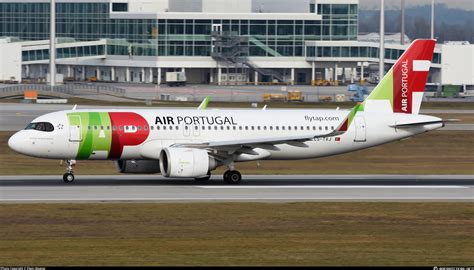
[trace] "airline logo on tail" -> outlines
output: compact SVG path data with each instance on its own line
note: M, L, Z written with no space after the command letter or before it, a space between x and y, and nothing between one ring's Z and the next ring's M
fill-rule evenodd
M391 106L391 111L397 113L403 113L418 114L420 108L425 86L427 80L435 45L435 40L415 40L397 61L372 92L364 103L365 109L373 111L388 111L387 106Z
M358 111L388 112L401 113L418 114L421 104L435 45L435 40L415 40L408 48L379 83L363 103L359 103L351 110L346 118L336 130L338 132L343 132L347 131Z
M408 113L418 114L424 90L427 79L435 44L435 40L415 40L412 44L392 68L393 72L393 89L392 89L394 98L393 107L393 112Z

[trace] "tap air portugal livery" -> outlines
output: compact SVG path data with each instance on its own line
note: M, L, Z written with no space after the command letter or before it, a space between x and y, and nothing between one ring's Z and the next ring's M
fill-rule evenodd
M443 127L443 120L433 116L419 115L419 111L435 45L435 40L415 40L380 82L363 103L359 103L352 110L275 110L228 110L162 109L68 110L45 114L37 118L24 129L13 135L8 142L10 148L19 153L35 157L65 160L69 166L62 179L67 183L74 181L73 168L76 160L114 160L121 173L161 173L166 177L205 180L209 179L212 171L221 165L229 168L222 177L227 184L239 184L243 176L233 167L236 162L263 160L290 160L322 157L354 151L398 140Z

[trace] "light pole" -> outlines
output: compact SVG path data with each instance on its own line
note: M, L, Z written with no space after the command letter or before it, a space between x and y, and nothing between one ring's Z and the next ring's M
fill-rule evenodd
M401 45L404 45L405 41L405 0L401 0L401 34L400 32L401 37L400 41Z
M431 39L434 39L434 0L432 0L431 3L431 36L430 34Z
M55 38L56 34L55 23L55 4L56 4L55 0L51 0L50 5L50 60L50 82L51 90L52 92L55 85L56 75L56 53Z
M379 81L381 81L384 75L384 0L380 0L380 37L379 56Z

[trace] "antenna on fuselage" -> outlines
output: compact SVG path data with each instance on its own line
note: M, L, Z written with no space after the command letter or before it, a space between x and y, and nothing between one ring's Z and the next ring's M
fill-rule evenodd
M263 108L262 109L262 110L266 110L267 106L266 103Z
M77 106L77 104L75 104L73 108L72 109L72 110L76 110Z

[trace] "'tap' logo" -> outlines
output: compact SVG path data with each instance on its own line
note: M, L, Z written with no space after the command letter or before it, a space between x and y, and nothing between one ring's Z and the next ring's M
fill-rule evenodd
M134 146L138 145L142 143L147 139L149 134L148 123L143 117L136 113L126 112L109 112L110 117L112 126L117 127L112 133L112 138L111 147L109 155L109 159L119 159L121 156L125 145L126 146Z

